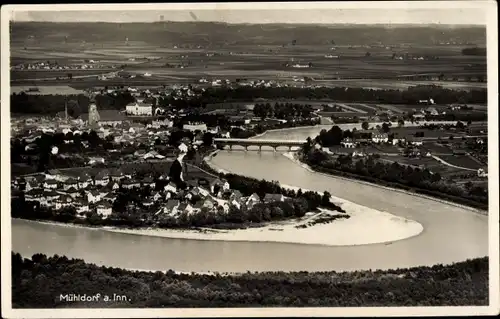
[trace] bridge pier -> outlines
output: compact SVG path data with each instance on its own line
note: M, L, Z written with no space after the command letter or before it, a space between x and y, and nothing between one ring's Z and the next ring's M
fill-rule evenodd
M288 146L289 150L290 153L292 149L292 146Z
M273 151L276 152L277 152L277 146L273 146Z
M244 147L246 152L247 150L248 152L248 145L245 145Z
M233 145L231 143L229 146L230 151L231 150L232 150Z
M262 150L262 145L259 145L259 152L258 150L259 154Z

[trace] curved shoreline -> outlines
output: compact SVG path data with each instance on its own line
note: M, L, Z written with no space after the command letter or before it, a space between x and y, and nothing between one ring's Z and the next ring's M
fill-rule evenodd
M412 196L426 199L453 206L464 209L476 214L488 216L488 211L481 210L473 207L453 202L422 194L392 187L381 185L357 179L353 179L341 176L333 175L320 172L314 170L308 165L300 161L294 157L295 152L284 152L282 155L297 165L314 174L318 174L330 178L343 180L360 184L397 192ZM204 157L205 162L213 169L221 173L232 173L214 165L210 160L214 156L220 151L216 150ZM281 184L282 187L288 187L292 189L298 189L299 187ZM301 188L303 190L308 191L312 191L312 190Z

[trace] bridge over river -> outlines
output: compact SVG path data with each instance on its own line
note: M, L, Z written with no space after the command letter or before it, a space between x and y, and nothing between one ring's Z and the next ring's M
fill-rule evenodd
M234 146L241 146L248 150L249 146L258 146L260 152L263 146L271 147L276 151L278 147L288 147L290 151L292 147L300 147L307 142L304 140L283 140L261 139L248 139L226 138L214 138L214 144L218 146L229 146L230 150Z

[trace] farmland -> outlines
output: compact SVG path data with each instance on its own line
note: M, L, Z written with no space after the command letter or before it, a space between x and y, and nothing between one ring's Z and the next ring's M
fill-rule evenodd
M277 80L293 83L293 77L311 77L313 85L356 87L379 89L401 89L420 84L437 84L445 87L464 90L485 88L486 60L485 56L467 56L460 54L465 45L439 45L429 42L429 37L448 39L458 32L467 37L466 41L481 45L485 44L485 29L477 27L466 31L449 29L443 31L438 28L419 28L414 30L409 27L394 29L389 32L382 27L303 26L290 28L281 25L268 31L253 25L232 25L205 23L131 24L120 26L105 23L87 24L65 24L61 33L61 26L48 23L13 23L11 47L12 65L40 60L56 61L61 65L71 63L82 63L86 58L99 60L99 69L70 71L74 76L89 76L70 81L56 77L65 77L69 71L58 72L34 70L11 71L11 79L15 85L32 84L27 82L32 79L43 79L44 85L56 85L67 84L80 87L145 83L153 85L194 82L203 77L208 79L223 78L233 81L239 78ZM122 67L129 73L139 75L150 73L151 77L140 79L114 79L99 81L94 77L112 69ZM398 60L393 57L407 54L411 57L427 57L419 60L412 58ZM310 64L308 68L292 68L295 63ZM370 29L370 37L366 37L366 28ZM415 45L394 45L411 42ZM206 30L217 30L221 33L207 32ZM442 80L437 79L441 74Z

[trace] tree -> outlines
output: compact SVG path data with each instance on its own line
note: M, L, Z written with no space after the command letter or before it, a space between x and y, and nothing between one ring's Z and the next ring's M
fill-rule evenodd
M388 133L390 129L390 127L388 123L383 123L382 126L382 130L384 133Z
M330 205L331 194L329 192L325 191L322 196L321 203L322 205L327 206L329 203Z
M67 76L69 80L72 80L73 75L71 74L73 73L68 73Z
M211 146L213 143L213 134L209 132L205 132L203 136L203 144L206 146Z
M67 109L68 115L72 117L73 118L77 118L80 116L81 112L80 106L79 105L77 101L73 100L70 100L67 105Z
M456 124L456 128L460 130L463 130L465 127L465 125L460 121L459 120Z
M405 123L406 122L402 119L401 119L399 120L398 121L398 127L403 127Z
M364 130L368 130L369 128L369 123L365 121L362 123L362 129Z

